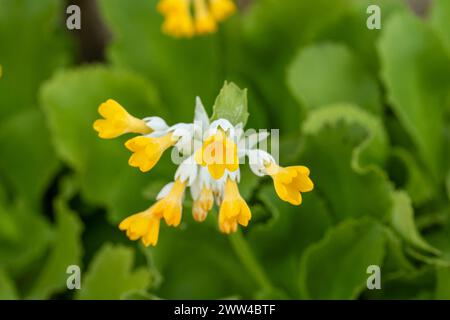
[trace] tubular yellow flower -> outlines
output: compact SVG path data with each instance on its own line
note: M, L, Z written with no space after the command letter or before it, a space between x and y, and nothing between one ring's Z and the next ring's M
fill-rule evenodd
M212 208L214 203L214 198L212 189L204 187L201 191L200 194L199 198L195 200L194 201L192 209L192 213L194 218L197 222L202 222L206 219L207 215Z
M177 179L174 183L169 193L163 198L158 201L147 210L128 217L119 224L119 229L126 232L126 234L130 240L137 240L141 238L142 243L146 246L150 245L154 246L157 244L159 233L160 221L163 217L167 225L176 227L180 224L182 209L182 200L184 193L185 183Z
M157 7L158 11L163 14L169 14L175 12L187 11L187 8L189 8L189 2L184 0L162 0L158 3Z
M163 32L174 37L191 37L196 34L198 35L216 32L217 28L217 23L224 20L236 11L236 6L232 0L160 0L157 7L158 10L165 18L162 28Z
M202 166L207 166L209 172L213 178L217 180L222 177L226 169L232 172L236 171L239 166L237 147L235 143L226 137L225 131L219 129L216 134L213 135L206 139L202 146L202 148L195 152L195 161Z
M160 221L162 217L161 213L155 209L155 205L145 211L138 213L128 217L121 222L119 226L119 230L125 231L129 239L134 241L141 238L142 243L146 246L150 245L154 246L157 244L159 233Z
M228 17L235 12L236 8L236 7L233 1L229 0L213 0L209 1L211 2L210 9L211 7L211 13L216 20L218 21L222 21Z
M119 103L112 99L110 99L99 106L98 111L104 119L95 120L93 127L98 133L99 137L106 139L114 138L126 133L134 133L147 134L152 132L152 129L147 126L145 122L130 115Z
M244 199L240 195L238 190L237 183L231 179L227 179L225 185L224 198L222 203L220 207L219 216L219 228L221 232L229 234L229 233L236 232L238 224L243 226L247 226L249 221L251 218L251 213L250 209Z
M193 20L189 12L174 12L168 15L163 24L162 29L164 33L171 35L175 37L185 37L189 38L193 36L195 32Z
M218 29L215 21L212 15L207 9L205 2L205 0L194 0L195 14L195 27L197 34L202 34L214 32Z
M301 192L308 192L312 190L314 186L313 182L309 177L310 172L308 168L304 166L281 167L271 162L267 167L267 172L273 179L276 192L281 199L290 203L293 205L300 205L302 201Z
M161 211L167 225L175 227L179 225L181 221L182 211L182 204L184 192L186 186L185 182L180 181L182 180L177 179L174 183L168 195L159 201L158 200L157 207L159 211Z
M142 172L146 172L152 169L161 157L165 150L174 145L176 141L172 139L172 133L169 133L161 137L156 137L140 136L133 138L129 140L125 143L126 148L133 152L134 152L129 159L129 165L133 167L138 167Z

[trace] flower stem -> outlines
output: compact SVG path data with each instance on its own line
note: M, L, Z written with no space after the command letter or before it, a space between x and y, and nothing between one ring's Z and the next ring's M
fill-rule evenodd
M273 287L270 281L262 267L256 259L253 254L247 242L243 236L241 230L239 230L233 234L229 236L230 242L236 254L242 263L248 271L253 277L260 287L265 290L269 290Z

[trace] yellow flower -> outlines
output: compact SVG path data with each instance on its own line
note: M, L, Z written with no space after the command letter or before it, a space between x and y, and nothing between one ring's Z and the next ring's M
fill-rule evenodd
M201 189L201 191L198 199L194 200L192 211L194 219L198 222L201 222L205 220L209 211L213 208L214 198L212 189L205 187Z
M129 140L125 143L126 148L133 152L128 162L130 166L134 167L138 167L142 172L146 172L152 169L159 160L164 152L166 150L170 147L175 144L176 141L172 139L172 132L161 137L154 137L140 136L133 138Z
M313 182L309 177L310 172L308 168L304 166L294 166L282 168L274 163L270 163L266 169L268 173L273 179L276 192L281 199L295 205L300 205L302 201L301 192L308 192L312 190L314 186Z
M211 6L210 4L211 12L212 16L218 21L222 21L235 12L236 8L236 7L233 1L229 0L211 0Z
M119 225L119 229L126 232L126 234L130 240L138 240L140 237L145 247L150 245L154 246L157 244L159 233L160 221L163 217L167 225L176 227L181 223L182 204L182 200L186 183L176 180L168 194L157 202L147 210L133 215L123 220Z
M146 246L150 245L154 246L157 244L159 233L160 221L162 216L155 209L154 211L155 205L146 210L128 217L121 222L119 226L119 230L125 231L126 229L126 234L130 240L137 240L141 237L142 243Z
M98 111L104 119L95 120L93 127L98 133L99 137L106 139L114 138L126 133L136 133L147 134L152 132L152 131L143 120L132 117L117 101L110 99L99 106Z
M194 0L195 12L195 27L197 34L203 34L215 32L217 29L216 21L214 19L211 13L207 9L206 5L205 0Z
M177 179L174 183L168 195L162 199L158 201L157 205L159 211L161 211L167 225L175 227L179 225L181 221L182 209L182 204L186 183L181 181L182 180Z
M213 178L217 180L222 177L226 169L232 172L236 171L238 169L239 165L237 150L237 146L234 142L227 138L225 132L220 129L213 135L206 139L202 146L195 154L195 161L202 166L207 166L209 172Z
M237 231L237 225L247 226L249 221L251 218L251 213L250 209L244 199L240 195L238 190L237 183L231 179L227 179L225 184L224 197L223 201L220 207L219 216L219 227L220 231L228 234Z
M196 34L198 35L216 32L217 28L217 23L223 21L235 11L236 7L232 0L161 0L158 4L158 10L165 18L162 28L163 32L174 37L191 37Z

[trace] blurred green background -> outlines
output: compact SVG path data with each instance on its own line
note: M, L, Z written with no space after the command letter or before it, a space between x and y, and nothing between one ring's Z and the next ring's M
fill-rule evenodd
M0 0L0 63L3 73L0 84L0 299L186 299L249 298L324 299L450 299L450 1L340 0L267 0L239 1L240 10L212 36L177 41L160 33L162 18L156 11L157 0L91 0L68 2L60 0ZM248 228L230 238L218 232L215 212L202 225L192 220L188 202L184 210L183 223L178 229L162 227L157 247L147 249L127 239L116 227L120 219L148 207L161 187L172 179L175 168L166 157L147 175L127 165L128 152L123 146L126 137L108 141L99 139L92 127L100 103L111 97L137 116L161 115L171 123L192 121L195 96L200 96L209 111L225 79L248 89L250 118L247 127L281 129L281 165L302 164L310 167L316 190L304 195L304 203L298 208L282 202L276 196L270 179L260 180L244 169L240 190L252 208L253 218ZM72 3L81 5L82 30L70 31L65 27L66 7ZM66 267L76 264L82 268L82 290L66 289ZM382 14L382 30L369 30L366 26L368 4L379 4ZM382 290L366 289L367 266L380 265Z

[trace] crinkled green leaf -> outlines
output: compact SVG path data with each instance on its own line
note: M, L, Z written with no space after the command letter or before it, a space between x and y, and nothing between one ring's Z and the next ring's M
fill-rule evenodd
M379 51L382 63L382 76L387 88L389 100L393 109L403 125L414 141L421 157L430 170L435 181L440 181L444 170L449 160L444 135L444 129L445 113L448 108L448 93L450 89L450 57L443 48L442 43L429 27L418 18L411 15L401 14L393 16L386 24L384 32L378 44Z
M49 244L51 239L51 232L49 224L45 217L27 206L23 201L17 201L13 204L8 206L0 206L0 210L2 214L8 215L8 228L11 228L11 232L7 234L0 234L0 267L8 271L14 277L24 272L29 270L32 264L43 255Z
M40 205L39 201L44 191L58 168L58 160L51 144L50 137L43 115L39 110L29 110L17 114L0 123L0 148L2 152L0 159L0 173L7 178L9 183L13 186L15 192L32 205Z
M122 246L113 246L107 243L99 251L90 264L86 273L82 274L82 283L81 288L77 292L77 298L82 300L91 299L99 299L103 300L110 299L120 299L123 294L132 290L146 290L151 282L150 272L144 267L134 268L134 258L135 254L133 249Z
M82 248L81 238L82 224L75 212L71 211L62 198L55 201L56 219L56 229L52 241L52 245L48 256L45 263L32 286L28 294L28 298L33 299L42 299L50 297L53 294L62 291L66 288L66 281L69 275L66 272L68 266L73 265L80 266L81 262Z
M357 217L368 215L382 219L386 218L390 211L391 202L390 195L391 186L386 176L375 164L381 164L386 143L383 129L374 117L357 108L349 106L332 106L312 112L304 124L303 130L304 136L304 145L299 162L310 168L311 178L315 184L315 192L319 192L327 199L333 220L337 222L350 217Z
M312 299L355 299L365 289L368 276L367 269L370 265L377 265L381 267L385 252L385 241L383 227L379 224L370 220L348 220L335 227L319 242L310 246L303 255L300 267L300 285L305 296Z
M278 198L272 184L265 186L258 192L257 197L263 202L265 211L272 216L265 222L256 222L254 209L249 232L246 237L255 255L265 269L275 286L283 289L289 294L290 298L300 298L298 283L291 280L297 277L299 266L300 258L304 251L310 244L319 241L331 224L331 220L322 199L314 192L303 194L303 204L297 207L284 202Z
M301 49L293 61L288 70L288 82L293 95L304 105L310 109L316 109L334 103L349 103L358 105L366 110L376 114L380 113L381 103L379 91L375 78L366 70L357 57L350 49L340 44L325 43L323 44L315 44Z
M367 131L367 136L355 149L353 156L352 163L353 167L359 169L374 164L384 167L388 151L388 138L382 123L379 118L370 114L351 104L334 104L320 110L316 110L310 113L303 125L303 130L305 134L314 135L328 126L336 125L340 122L350 126L354 124L361 126Z
M229 83L225 82L225 83L215 101L213 108L213 114L211 118L212 121L223 118L229 121L234 125L241 123L245 126L248 117L247 94L247 89L241 89L235 84L231 82Z
M414 217L414 212L411 203L411 201L407 193L403 191L396 191L392 193L393 205L391 219L391 223L395 231L399 233L406 242L415 247L429 253L435 254L439 254L439 251L426 242L422 237L417 228L415 224Z
M64 3L59 0L42 0L38 1L30 0L0 0L0 64L3 70L3 74L0 84L0 119L27 108L35 108L37 100L37 92L41 82L48 77L55 69L65 66L70 59L68 44L68 33L64 34L67 30L60 22L60 18L64 11Z
M98 105L110 98L114 99L120 103L132 114L141 118L148 116L161 116L158 99L152 86L145 80L129 72L97 66L88 66L71 71L61 72L45 85L41 93L41 99L53 137L55 147L60 157L76 171L80 180L83 197L92 203L104 206L109 210L110 219L114 222L125 216L148 207L148 203L144 198L142 193L144 186L161 174L168 179L164 173L171 163L167 157L162 158L157 166L150 173L144 174L137 169L129 166L127 160L131 153L122 145L130 135L112 140L104 140L99 138L92 127L94 121L101 117L97 112ZM170 175L174 174L170 169Z

